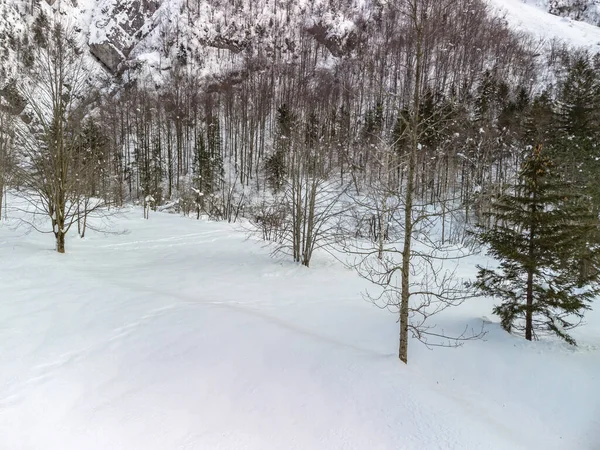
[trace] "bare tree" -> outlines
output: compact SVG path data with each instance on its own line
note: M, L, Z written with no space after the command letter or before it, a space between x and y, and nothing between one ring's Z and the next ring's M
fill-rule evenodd
M435 72L432 60L436 45L436 23L450 11L453 5L450 0L405 0L397 6L410 45L406 50L406 75L403 91L392 95L397 104L399 126L393 136L378 137L369 152L372 181L364 194L357 194L355 203L361 214L370 217L370 243L366 243L359 232L359 240L346 247L356 258L350 263L364 277L377 286L367 297L379 306L399 313L399 358L407 364L409 333L428 345L457 345L460 341L479 337L482 332L460 333L457 337L436 331L428 321L431 317L449 307L456 306L470 296L462 281L456 278L456 261L467 254L462 248L437 239L435 228L442 218L458 210L460 206L449 191L443 192L443 199L427 191L424 180L430 160L436 160L436 153L442 153L443 143L430 138L432 134L446 134L452 111L445 112L442 108L428 115L424 113L424 100Z
M455 346L466 340L474 339L481 336L482 330L475 331L466 329L455 335L437 328L431 321L432 317L450 307L458 306L473 295L465 286L465 281L457 277L457 267L460 260L472 253L461 245L462 239L446 240L441 232L448 217L454 217L457 224L463 210L459 197L437 198L433 201L417 196L414 189L409 192L410 184L397 177L398 171L406 171L410 177L410 154L398 156L394 149L397 142L388 144L382 139L372 157L381 163L377 180L352 197L354 217L359 219L353 223L354 229L348 231L344 249L351 257L345 263L355 269L359 275L374 284L374 288L367 292L366 298L379 307L390 310L400 316L400 337L399 358L406 363L408 359L408 334L429 346ZM420 144L417 149L424 151Z
M315 134L307 133L307 137L302 138L294 127L286 138L287 144L284 157L287 161L287 174L281 177L283 184L268 205L263 202L261 214L256 217L256 222L263 238L269 239L274 238L276 242L276 251L290 254L294 261L309 267L314 250L331 246L339 235L338 218L347 210L347 205L342 200L350 185L341 183L331 172L326 163L328 153L323 138Z
M84 160L81 156L82 132L83 120L96 98L87 82L90 72L86 64L84 54L77 44L77 33L57 20L48 30L48 37L44 45L38 48L34 66L20 88L21 93L28 103L28 120L19 122L17 129L19 142L23 154L19 174L22 191L35 216L44 215L50 219L56 243L56 250L60 253L65 253L65 236L81 214L81 208L96 209L101 206L102 201L88 202L82 201L87 194L81 181L89 172L84 165Z
M14 117L8 112L0 108L0 220L2 220L3 216L2 210L5 205L5 195L13 173L15 165L14 152L14 147L13 143L14 139Z

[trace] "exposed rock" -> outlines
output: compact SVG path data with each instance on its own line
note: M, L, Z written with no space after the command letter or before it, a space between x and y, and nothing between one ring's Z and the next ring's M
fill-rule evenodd
M20 115L24 110L27 104L26 99L21 96L16 88L16 84L13 80L4 87L0 89L0 109L7 112L12 115Z
M53 6L56 2L56 0L46 0L46 4L47 3L51 6ZM71 0L71 3L73 7L77 7L77 0Z
M227 92L236 86L244 82L248 77L250 73L246 70L242 71L233 71L229 73L224 77L220 77L207 85L206 88L206 92L209 93Z
M358 38L356 32L352 31L345 36L341 36L332 34L330 29L326 26L320 23L316 23L305 30L314 37L317 42L326 47L333 56L340 57L347 55L354 50L358 44Z
M133 46L132 44L131 37L125 33L123 29L119 27L115 27L106 35L106 39L100 42L90 42L89 46L91 53L107 67L111 72L116 73L119 65L129 54Z
M246 48L247 44L246 42L240 42L234 39L229 38L222 36L218 36L214 38L209 40L204 40L203 43L208 46L216 48L228 50L235 54L242 52Z
M95 7L100 12L99 16L105 18L94 23L90 31L90 37L89 44L91 53L113 73L117 72L120 64L126 60L138 39L152 28L151 18L160 5L160 0L131 0L116 2L105 0Z
M548 10L551 14L559 16L568 17L575 20L582 21L586 21L595 25L600 25L600 1L596 0L551 0L548 6Z

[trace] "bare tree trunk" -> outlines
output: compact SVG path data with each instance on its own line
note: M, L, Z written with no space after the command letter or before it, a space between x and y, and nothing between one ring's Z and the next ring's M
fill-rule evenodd
M80 205L78 202L77 209L77 225L78 233L81 237L81 214Z
M56 249L58 253L65 253L65 233L60 228L56 234Z
M526 304L526 319L525 338L530 341L532 340L533 336L533 276L533 272L530 268L528 271L527 283Z
M409 302L410 296L410 265L412 248L413 210L417 155L420 145L419 141L420 131L419 115L421 92L423 28L426 17L426 5L419 6L418 0L413 0L410 6L411 10L411 20L415 28L416 36L415 63L414 87L412 102L412 111L410 119L410 151L404 205L404 241L402 255L401 287L400 322L400 340L399 357L402 362L407 363L408 357Z
M83 223L81 231L80 236L82 239L85 237L86 227L87 227L88 205L89 200L87 198L85 201L85 205L83 215Z
M534 271L532 267L529 267L527 271L526 307L526 313L525 336L526 340L533 341L533 281ZM532 224L530 231L529 242L529 251L530 265L535 255L534 240L536 229L535 225ZM532 205L531 210L531 218L533 223L536 210L535 205Z
M402 362L407 363L408 353L409 304L410 294L410 266L413 222L412 218L413 198L416 158L416 147L411 152L408 171L404 213L404 242L402 255L401 288L400 323L400 338L399 357Z

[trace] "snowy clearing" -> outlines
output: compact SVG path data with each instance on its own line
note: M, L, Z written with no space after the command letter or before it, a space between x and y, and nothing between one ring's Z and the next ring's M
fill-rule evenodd
M462 348L429 350L412 339L409 367L397 361L397 317L364 301L360 294L368 285L328 256L317 254L312 270L270 257L268 250L227 224L193 220L156 212L146 222L139 208L131 208L113 219L114 234L91 234L83 241L71 235L65 256L54 253L52 237L14 228L14 221L2 222L0 231L0 449L32 449L434 449L598 449L600 444L600 305L587 316L589 324L573 333L581 345L576 349L555 340L530 343L504 333L491 315L491 301L475 300L439 317L438 324L446 330L461 330L466 323L477 328L485 315L491 319L485 341L467 342ZM473 261L467 261L464 273L474 272Z

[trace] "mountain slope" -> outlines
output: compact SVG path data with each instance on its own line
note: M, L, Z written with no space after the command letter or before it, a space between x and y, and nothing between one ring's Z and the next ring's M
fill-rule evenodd
M600 51L600 28L589 23L578 21L565 17L560 17L549 13L543 7L530 2L525 2L521 0L486 0L496 13L504 17L511 28L531 34L548 42L557 39L569 45L588 48L595 52Z
M194 65L194 71L201 77L213 78L237 70L253 59L259 67L264 58L272 61L274 57L291 62L297 57L298 42L307 37L322 43L334 59L347 57L360 42L360 34L371 22L376 21L381 7L379 0L354 0L346 2L332 2L321 0L312 2L238 1L201 0L192 2L177 0L105 0L53 1L43 0L32 10L30 1L19 0L12 2L4 1L1 7L0 25L2 70L0 77L4 82L14 75L17 62L23 53L24 41L31 43L33 23L41 8L47 16L58 12L69 23L75 26L97 60L112 74L128 71L131 75L147 73L158 84L177 60L183 58ZM547 41L558 39L570 45L586 47L594 51L600 50L600 27L545 12L549 7L546 1L498 0L486 0L495 13L505 18L511 28L531 34ZM587 11L596 11L598 7L591 1Z

